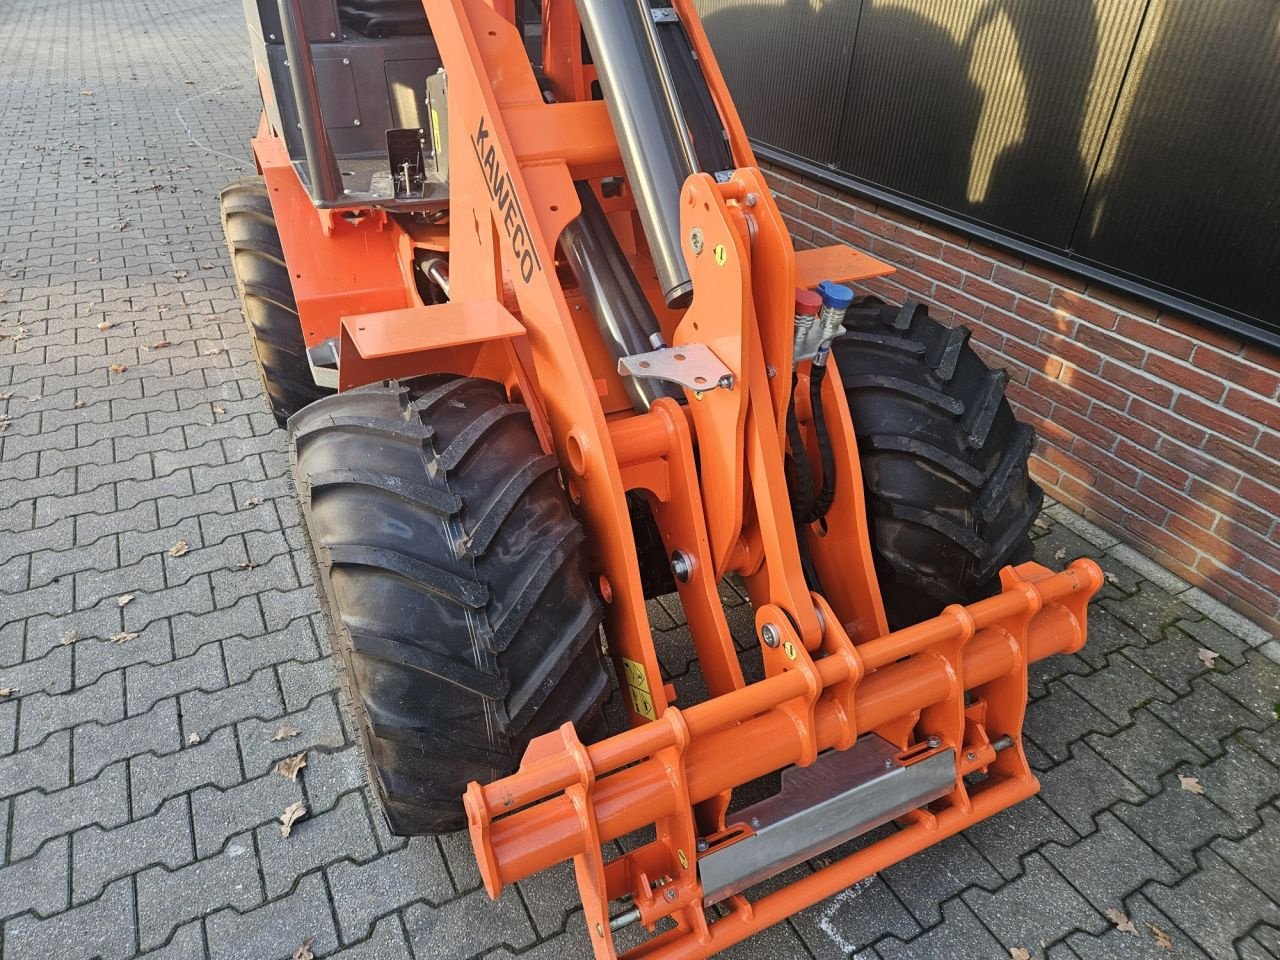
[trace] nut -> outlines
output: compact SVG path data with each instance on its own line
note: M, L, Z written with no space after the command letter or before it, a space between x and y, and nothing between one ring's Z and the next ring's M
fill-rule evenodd
M695 255L700 255L704 246L704 241L703 234L700 228L694 228L690 234L690 245Z
M780 634L778 629L773 623L765 623L761 630L761 634L764 644L771 648L776 648L780 642Z

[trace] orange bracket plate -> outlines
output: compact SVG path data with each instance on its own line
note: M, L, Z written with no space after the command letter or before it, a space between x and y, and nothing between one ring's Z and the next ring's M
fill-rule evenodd
M797 286L804 289L814 289L822 280L830 280L839 283L850 283L895 273L895 267L843 244L824 247L795 251Z
M339 389L343 390L382 379L416 375L443 368L429 358L453 357L458 348L476 347L525 336L524 326L498 301L480 299L351 316L342 318L339 353Z

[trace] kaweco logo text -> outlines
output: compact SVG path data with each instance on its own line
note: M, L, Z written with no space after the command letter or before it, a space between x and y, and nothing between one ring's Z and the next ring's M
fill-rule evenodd
M509 240L512 252L518 263L521 277L526 284L531 280L535 270L541 270L540 260L532 247L531 233L524 213L516 197L509 174L503 167L493 144L489 140L491 132L485 125L485 118L480 116L477 132L472 136L472 144L481 167L484 172L486 184L494 205L497 216Z

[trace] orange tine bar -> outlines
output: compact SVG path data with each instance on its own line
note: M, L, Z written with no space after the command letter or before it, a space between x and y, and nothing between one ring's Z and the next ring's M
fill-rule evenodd
M771 708L805 693L806 686L802 675L786 672L681 711L693 737ZM559 791L580 779L576 764L561 754L554 754L520 769L515 774L482 787L483 799L490 809L501 811L513 810ZM944 612L941 616L868 642L856 648L868 672L940 642L952 639L965 628L962 619ZM643 758L675 743L669 728L661 724L643 724L588 747L592 768L600 775ZM1082 589L1081 577L1095 585L1101 583L1101 572L1089 561L1078 561L1060 573L1034 583L1043 604ZM978 630L1025 611L1028 599L1021 592L1007 592L966 607ZM816 663L825 688L848 678L847 667L841 658L830 657ZM866 680L857 697L865 697ZM859 722L859 730L875 726ZM1049 656L1056 648L1040 655Z
M805 692L804 675L793 671L693 706L682 714L691 732L686 764L690 801L694 803L794 762L798 736L792 719L772 708ZM568 798L558 795L525 810L517 808L577 782L580 774L561 757L548 757L480 791L490 813L518 810L490 824L490 845L498 875L485 884L494 897L503 886L575 855L581 846L577 817ZM674 799L661 764L643 758L674 741L667 724L647 724L587 748L597 778L593 803L602 841L612 840L673 812ZM865 731L947 698L951 689L944 661L915 659L889 664L866 676L854 695L857 730ZM1027 593L1011 591L967 608L980 629L966 646L962 674L971 689L1012 671L1017 665L1016 645L1003 630L989 628L1002 618L1017 615L1036 603ZM1037 660L1073 646L1082 628L1064 608L1050 607L1036 616L1030 627L1029 658ZM931 622L863 645L860 651L882 643L878 657L956 636L964 628L962 615L945 613ZM1083 590L1095 591L1102 581L1101 571L1093 561L1079 560L1067 570L1031 584L1040 604ZM839 740L842 725L837 705L822 698L814 708L818 742L823 750ZM846 678L847 666L836 657L821 671L825 687ZM610 775L606 773L628 763L636 764ZM906 644L894 639L908 633Z

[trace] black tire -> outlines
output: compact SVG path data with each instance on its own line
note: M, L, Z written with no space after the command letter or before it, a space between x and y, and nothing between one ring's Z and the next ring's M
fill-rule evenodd
M609 688L598 637L601 603L587 576L581 527L572 516L557 474L556 457L543 454L526 408L510 403L497 382L437 374L408 382L369 386L322 399L295 415L288 424L290 455L338 667L371 777L393 833L411 835L447 832L466 826L460 798L471 779L486 782L513 772L530 739L572 720L585 741L602 734L601 703Z
M279 426L284 426L287 418L308 404L334 391L315 384L310 367L288 270L265 183L261 177L250 177L230 183L221 193L221 218L244 316L248 326L266 401Z
M1028 459L1035 443L1032 428L1016 420L1005 396L1006 372L988 368L970 346L967 327L948 327L931 318L923 305L911 302L896 308L869 296L853 303L845 317L846 334L834 342L833 355L845 387L860 454L877 572L890 626L896 629L935 615L947 604L972 602L997 592L1000 568L1032 559L1029 531L1043 502L1043 493L1028 475Z

